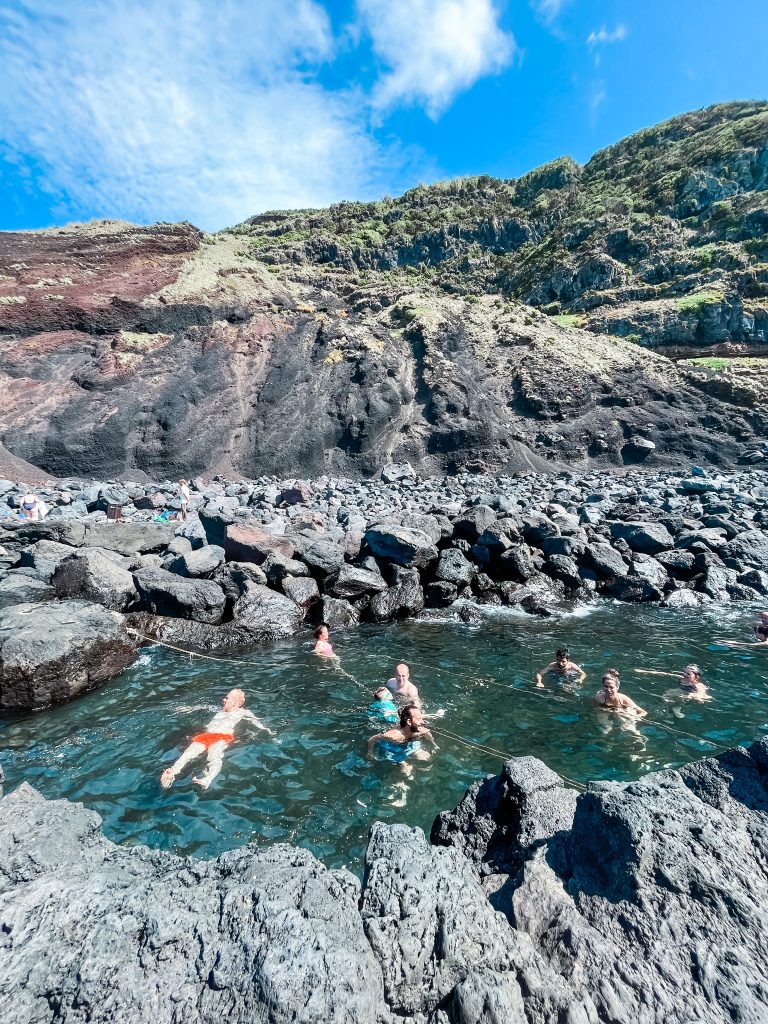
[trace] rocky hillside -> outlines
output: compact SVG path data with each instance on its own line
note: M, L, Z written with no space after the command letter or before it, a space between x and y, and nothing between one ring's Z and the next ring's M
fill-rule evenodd
M563 159L511 183L483 177L416 189L399 199L263 216L211 237L186 224L134 227L116 221L0 236L0 443L13 455L54 474L175 476L181 474L368 475L388 462L409 460L426 476L463 468L505 472L556 465L734 463L754 452L768 425L768 405L761 365L727 372L673 360L636 343L673 345L670 355L708 354L716 341L761 356L768 314L766 104L732 104L676 119L598 154L583 168Z

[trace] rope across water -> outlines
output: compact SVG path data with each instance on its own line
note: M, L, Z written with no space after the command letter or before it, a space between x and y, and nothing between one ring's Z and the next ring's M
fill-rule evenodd
M146 642L159 645L180 654L208 661L243 666L251 665L260 668L264 667L261 662L240 658L231 658L202 654L143 633L129 626L130 633ZM483 743L478 742L459 735L447 729L430 725L430 731L464 746L506 761L516 756ZM642 719L638 719L638 723L654 725L676 735L723 750L729 748L712 740L685 731L646 716ZM525 687L510 683L506 683L491 677L483 677L482 682L528 694L535 693L548 700L547 694L535 686ZM343 668L337 657L333 659L336 670L343 676L351 681L362 690L367 690L368 686L351 673ZM585 785L559 772L560 777L571 786L582 792L587 791ZM560 698L576 703L577 697L560 691ZM420 667L436 675L441 673L435 668L422 663ZM643 689L644 694L650 692Z

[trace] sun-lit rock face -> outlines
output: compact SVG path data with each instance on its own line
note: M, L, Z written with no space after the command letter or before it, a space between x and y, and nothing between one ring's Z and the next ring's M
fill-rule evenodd
M765 277L767 109L765 104L729 104L673 120L600 152L584 168L564 159L511 183L484 177L414 189L399 199L261 216L212 237L184 224L141 227L106 221L54 230L0 235L0 442L14 455L55 474L117 475L139 468L156 477L196 473L368 475L390 462L410 462L424 475L464 468L507 471L558 464L736 462L768 427L764 374L749 364L729 369L675 364L647 347L679 356L729 350L761 356L768 348L768 281Z

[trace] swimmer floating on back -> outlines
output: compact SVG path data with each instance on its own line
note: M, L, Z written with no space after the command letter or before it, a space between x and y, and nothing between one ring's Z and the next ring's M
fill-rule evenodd
M420 707L411 703L401 709L397 726L371 737L368 742L368 756L372 757L374 748L378 744L384 759L403 766L405 773L410 774L412 769L404 763L411 757L422 760L429 759L429 753L422 748L422 742L428 742L437 750L437 745L430 731L426 727Z
M549 663L546 667L535 674L534 680L536 687L543 687L543 676L548 675L556 676L566 680L581 683L586 677L586 672L579 666L569 660L570 656L567 647L556 650L555 660Z
M595 694L594 701L601 709L608 711L615 711L621 713L628 712L637 717L643 717L648 714L626 695L619 693L620 681L615 671L607 671L602 678L602 688Z
M245 696L242 690L234 689L225 696L222 710L216 713L207 726L205 732L195 735L186 749L173 765L162 773L160 781L163 788L170 788L181 769L203 754L207 752L207 767L202 776L192 778L194 783L206 789L221 770L225 750L234 739L234 728L244 720L270 735L274 735L252 712L244 707Z
M331 643L329 641L329 628L327 624L323 622L314 632L316 642L314 646L313 653L317 654L324 657L335 657Z

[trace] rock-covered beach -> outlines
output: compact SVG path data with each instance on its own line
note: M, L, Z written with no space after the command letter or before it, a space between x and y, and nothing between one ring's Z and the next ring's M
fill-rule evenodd
M55 482L36 491L51 509L42 521L24 523L15 514L27 485L0 480L0 656L0 707L33 707L64 699L102 683L130 663L142 638L153 638L201 651L233 650L288 636L322 620L334 627L363 621L382 622L448 610L467 619L480 619L484 606L518 607L531 615L550 615L563 606L600 597L630 602L661 602L669 608L688 608L711 602L755 601L768 594L768 473L757 468L728 473L628 472L490 477L466 474L439 480L421 480L408 463L386 466L380 480L276 480L194 482L187 521L154 522L159 512L181 508L174 484ZM121 506L123 521L107 520L107 506ZM44 622L48 631L46 642L29 643Z

